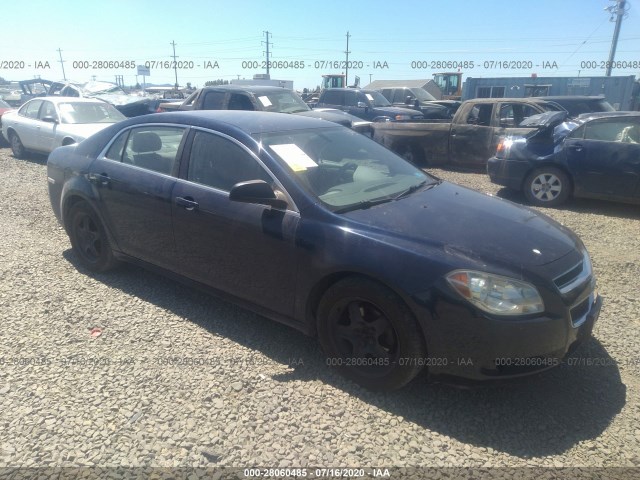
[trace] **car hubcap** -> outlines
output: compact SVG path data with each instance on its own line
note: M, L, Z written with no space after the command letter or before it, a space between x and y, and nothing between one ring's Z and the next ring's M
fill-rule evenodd
M388 318L377 308L371 303L360 300L351 300L344 305L334 326L334 336L341 354L356 364L350 366L361 367L366 367L386 365L390 365L397 352L398 342L395 332Z
M85 258L93 262L99 258L102 250L102 244L98 229L95 223L90 216L84 214L78 221L76 228L76 235L78 246Z
M556 198L560 193L562 189L562 184L559 178L552 174L539 174L533 181L531 187L531 191L534 197L541 201L550 201Z

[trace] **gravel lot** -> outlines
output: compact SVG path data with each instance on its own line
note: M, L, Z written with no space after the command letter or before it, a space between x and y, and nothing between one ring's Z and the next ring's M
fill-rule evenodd
M268 467L524 467L640 467L640 305L638 298L640 271L640 207L593 201L574 201L563 209L544 212L580 234L591 254L605 304L592 340L576 352L571 364L509 385L465 389L416 381L403 390L388 394L371 393L350 383L328 368L315 340L235 306L130 265L108 274L94 275L78 270L67 236L54 217L48 201L45 157L15 160L7 147L0 150L0 467L130 466L163 467L259 466ZM505 195L482 174L432 170L441 177L484 192ZM609 469L599 472L626 475L634 472Z

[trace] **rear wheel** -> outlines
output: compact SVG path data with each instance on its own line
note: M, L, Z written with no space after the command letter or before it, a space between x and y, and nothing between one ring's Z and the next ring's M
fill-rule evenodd
M368 279L357 277L349 277L331 286L323 296L318 309L318 334L320 342L327 356L327 363L338 368L344 376L372 390L393 390L402 387L414 378L421 371L426 351L421 330L415 318L403 301L392 291L380 284Z
M524 194L528 201L533 205L547 207L555 207L565 202L571 194L572 187L568 176L560 169L553 167L544 167L535 170L528 175L524 183Z
M103 226L99 218L93 209L86 202L82 201L75 204L70 208L68 216L68 231L73 250L77 256L83 267L95 272L101 272L109 270L117 265L117 261L114 257L109 241Z
M9 138L12 151L14 157L20 159L24 158L26 154L26 150L23 145L17 133L11 131Z

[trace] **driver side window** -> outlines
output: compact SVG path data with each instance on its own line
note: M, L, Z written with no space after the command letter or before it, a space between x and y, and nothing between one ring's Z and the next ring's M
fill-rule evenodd
M230 140L215 134L199 131L195 134L190 154L187 179L194 182L229 192L236 183L252 180L263 180L272 184L272 178L255 159L245 150Z

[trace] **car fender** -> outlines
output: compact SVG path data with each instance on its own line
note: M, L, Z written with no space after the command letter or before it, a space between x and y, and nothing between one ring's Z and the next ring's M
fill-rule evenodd
M99 218L106 232L113 250L120 251L118 244L99 208L100 198L96 187L90 183L85 173L70 177L65 183L62 190L60 208L62 224L68 234L68 213L72 206L79 201L83 201L87 202Z

